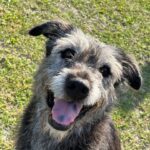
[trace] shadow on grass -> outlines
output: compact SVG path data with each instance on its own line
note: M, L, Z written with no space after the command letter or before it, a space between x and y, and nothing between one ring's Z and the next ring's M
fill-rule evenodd
M118 102L119 108L123 109L122 110L122 111L127 112L134 109L135 108L139 106L139 105L144 99L149 98L150 98L150 62L149 62L141 68L141 72L143 80L143 83L141 89L139 91L135 91L130 89L124 91L124 90L119 93L118 98L119 101Z

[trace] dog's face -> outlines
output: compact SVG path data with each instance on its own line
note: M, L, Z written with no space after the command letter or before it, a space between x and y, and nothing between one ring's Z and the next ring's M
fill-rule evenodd
M40 81L36 82L41 85L36 85L39 87L37 91L41 90L46 93L42 99L46 102L48 102L44 104L47 105L49 109L49 114L48 120L50 125L54 128L58 130L67 130L72 127L78 124L88 120L95 115L100 111L104 111L107 106L112 102L115 96L115 86L122 82L128 83L131 87L135 89L139 89L141 85L141 79L138 67L134 61L120 50L110 46L99 43L97 40L85 34L79 29L75 28L71 25L56 21L53 21L37 26L30 30L29 34L33 36L37 36L42 34L48 38L46 45L46 55L40 68L36 79Z

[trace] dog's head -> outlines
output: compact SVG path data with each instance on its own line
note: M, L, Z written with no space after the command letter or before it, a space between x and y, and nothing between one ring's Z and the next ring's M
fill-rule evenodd
M89 120L90 113L92 112L96 114L97 112L104 111L107 106L113 101L115 94L115 87L124 81L126 83L134 89L138 90L141 85L141 78L140 73L138 67L136 63L131 57L127 55L121 50L108 45L102 44L95 39L85 34L80 30L76 28L69 24L64 23L57 21L51 21L44 24L35 27L29 31L29 35L36 36L43 35L48 38L46 45L46 55L36 77L37 83L37 92L40 96L40 93L45 93L42 99L49 108L50 112L49 118L49 122L55 129L62 130L66 130L70 127L82 122L82 120Z

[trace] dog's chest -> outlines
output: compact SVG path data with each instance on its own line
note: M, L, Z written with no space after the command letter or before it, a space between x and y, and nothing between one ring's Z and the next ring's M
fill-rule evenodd
M36 149L41 150L100 150L97 147L98 145L94 139L89 133L87 134L83 133L85 134L80 134L80 136L76 134L72 134L70 137L66 138L63 140L59 142L55 139L51 137L48 137L48 135L43 136L43 137L38 138L34 138L37 139L32 142L35 144L31 144L32 146L32 150L38 150Z

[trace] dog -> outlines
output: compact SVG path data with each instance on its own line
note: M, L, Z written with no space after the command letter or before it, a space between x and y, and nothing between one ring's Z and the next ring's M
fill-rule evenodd
M135 60L130 56L124 53L121 49L105 44L101 43L96 39L70 24L60 21L50 21L34 27L29 31L29 35L34 36L44 35L48 39L46 43L46 50L44 58L35 76L35 80L33 88L33 95L29 104L24 113L21 124L16 144L16 150L120 150L121 146L119 137L109 113L115 101L117 88L120 84L124 83L137 91L141 85L141 76L139 68Z

